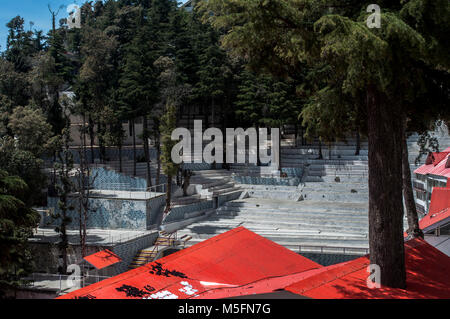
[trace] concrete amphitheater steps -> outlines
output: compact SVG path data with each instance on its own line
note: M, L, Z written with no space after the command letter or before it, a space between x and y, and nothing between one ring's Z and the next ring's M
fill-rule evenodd
M361 251L368 248L368 241L367 237L368 229L367 204L357 203L339 203L306 201L300 202L249 198L228 202L206 220L191 225L179 231L179 235L188 235L192 237L189 246L234 228L243 226L257 233L294 251L298 251L300 246L312 247L312 251L326 247L337 247Z

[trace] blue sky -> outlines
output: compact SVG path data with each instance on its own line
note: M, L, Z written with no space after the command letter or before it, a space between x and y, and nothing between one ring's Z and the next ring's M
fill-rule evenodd
M13 18L18 15L25 19L25 26L28 30L30 21L34 22L33 29L43 30L46 32L51 28L51 16L48 7L49 3L54 11L58 10L59 6L64 5L64 8L61 9L57 20L57 24L60 19L66 17L67 13L66 9L69 4L81 4L85 2L84 0L1 0L0 19L0 40L1 52L6 48L7 30L6 24ZM187 0L178 0L183 3Z

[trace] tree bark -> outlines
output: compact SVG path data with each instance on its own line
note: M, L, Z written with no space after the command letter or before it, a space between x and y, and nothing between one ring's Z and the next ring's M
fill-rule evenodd
M328 156L329 154L329 160L333 159L332 158L332 154L331 143L329 143L327 144L329 153Z
M123 168L122 153L122 144L120 144L118 145L119 157L119 172L121 173L123 172Z
M133 119L131 124L132 126L133 144L133 176L136 176L137 174L137 164L136 147L136 139L135 124L135 120Z
M359 156L360 155L361 145L361 138L359 130L359 128L356 133L356 147L355 156Z
M318 159L323 159L322 148L322 141L320 137L319 140L319 155Z
M145 114L143 117L143 145L145 158L146 162L147 176L147 187L150 189L152 187L151 172L150 157L148 141L148 135L149 137L148 130L148 122L147 117Z
M403 185L403 193L408 223L408 228L407 233L410 238L424 238L424 235L422 231L419 226L418 214L417 211L413 194L412 184L411 173L408 156L408 149L406 133L407 126L406 115L403 119L402 144L402 163Z
M103 163L104 165L106 158L106 150L105 145L104 136L106 129L103 123L99 120L97 125L98 127L98 135L97 133L99 144L99 154L101 163Z
M401 144L402 128L398 123L401 113L395 106L388 103L387 97L378 92L375 87L369 87L367 91L368 124L369 142L369 229L370 263L380 266L381 285L388 287L406 289L406 279L403 230L402 172L402 148Z
M160 185L160 181L161 163L161 151L160 138L158 135L156 144L157 158L157 164L156 181L156 185Z
M94 130L94 122L91 116L89 115L88 119L89 123L89 136L90 140L91 158L91 164L94 164L95 160L94 147L94 141L95 137Z
M172 176L168 175L170 176L167 176L167 181L166 198L166 202L165 215L170 211L171 207L171 196L172 180Z

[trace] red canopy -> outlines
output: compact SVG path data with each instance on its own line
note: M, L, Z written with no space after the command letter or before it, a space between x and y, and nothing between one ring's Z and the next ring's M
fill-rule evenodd
M102 269L112 265L121 261L121 258L112 252L108 250L103 250L91 255L84 258L84 260L85 260L96 268L98 269Z
M368 274L367 269L370 263L368 256L357 259L346 263L323 268L316 271L306 278L285 288L289 291L307 297L323 299L362 299L419 298L439 298L446 299L450 298L450 258L421 239L415 239L405 243L405 256L407 275L407 290L383 287L376 289L370 289L367 285Z
M227 297L260 293L269 293L293 283L301 279L298 275L308 270L321 268L322 266L279 245L244 228L240 227L163 258L157 261L119 275L60 297L64 299L81 298L115 299L132 298L170 299L197 298L216 298L212 292L224 291L230 288L234 288L232 293L222 295ZM259 282L267 279L266 283L260 284Z

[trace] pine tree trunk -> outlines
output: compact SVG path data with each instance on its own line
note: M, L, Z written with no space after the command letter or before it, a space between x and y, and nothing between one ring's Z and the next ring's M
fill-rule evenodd
M257 160L257 165L258 167L261 166L260 155L260 139L259 130L259 126L256 125L256 130L257 136L256 134L257 140L257 148L256 152L257 152L256 156Z
M91 156L91 164L93 164L95 163L94 144L95 135L94 130L94 121L93 121L91 116L88 117L89 125L89 136L90 140Z
M99 121L97 125L98 127L98 132L99 150L99 154L101 163L105 163L106 157L106 153L104 137L105 129L104 125Z
M63 274L63 275L67 273L67 255L68 239L65 221L63 221L61 225L61 236L62 240L61 245L62 259L63 261L61 274ZM66 220L67 216L66 212L64 211L63 210L62 217L63 215L63 220Z
M332 154L331 143L328 143L327 146L328 146L329 156L329 160L333 159L332 158Z
M151 174L150 157L148 141L148 122L147 117L145 114L143 117L143 144L145 156L147 172L147 187L150 189L152 186Z
M215 123L215 102L213 97L212 100L212 108L211 112L212 120L212 127L214 127Z
M360 155L361 145L361 139L359 129L358 129L356 133L356 147L355 156L359 156Z
M123 167L122 152L122 144L120 144L118 145L119 155L119 172L122 173L123 171Z
M409 163L408 154L408 149L406 133L407 124L406 121L406 116L403 120L402 145L403 146L402 159L403 186L403 193L408 223L408 228L407 232L410 237L415 238L424 238L424 235L422 231L419 226L418 214L417 211L414 198L412 186L411 171Z
M295 122L295 126L294 127L295 131L294 136L294 146L297 147L298 145L298 124L299 123Z
M322 148L322 141L319 137L319 155L318 159L323 159Z
M156 181L156 185L160 185L160 181L161 165L161 147L159 139L160 138L158 135L156 144L157 158L157 164Z
M136 147L136 142L135 125L135 121L133 118L132 122L132 126L133 144L133 176L136 176L137 174L137 164Z
M402 148L401 142L402 138L402 126L398 124L401 114L393 104L389 105L386 97L381 94L373 87L369 87L367 93L369 152L369 229L370 263L380 266L381 285L394 288L406 289L406 279L403 230L402 172L402 162L401 158Z
M172 180L172 176L167 176L167 181L166 198L166 205L165 214L166 214L170 211L171 207L171 196Z
M282 148L281 144L282 140L282 135L281 133L282 129L280 126L279 131L280 129L280 133L278 137L279 141L278 145L279 159L278 171L281 173L282 171L282 153L281 155Z

